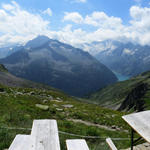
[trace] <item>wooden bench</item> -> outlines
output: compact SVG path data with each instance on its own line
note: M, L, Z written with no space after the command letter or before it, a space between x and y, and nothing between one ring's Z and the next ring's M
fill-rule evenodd
M31 137L33 138L34 142L33 141L34 149L35 150L60 150L60 146L58 133L58 129L56 120L34 120L31 133Z
M89 150L88 146L85 140L83 139L75 139L73 140L66 140L67 150Z
M33 143L32 139L30 135L16 135L15 139L14 140L8 150L33 150Z
M131 131L131 150L133 150L133 147L136 143L137 145L137 142L141 140L141 138L139 138L135 140L134 139L134 132L136 132L144 139L149 143L150 143L150 111L148 110L149 111L144 111L140 112L127 115L123 116L122 118L128 123L132 130Z
M109 146L111 149L112 150L117 150L117 149L112 140L110 139L112 138L107 138L106 141Z
M126 115L122 117L137 133L143 137L146 141L150 143L150 111L145 111L141 112L135 113L127 115Z

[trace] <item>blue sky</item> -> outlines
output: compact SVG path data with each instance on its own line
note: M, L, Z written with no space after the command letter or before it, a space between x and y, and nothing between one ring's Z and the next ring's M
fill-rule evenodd
M109 15L110 16L114 16L121 17L124 21L125 23L130 19L129 10L131 6L135 5L148 6L149 4L149 0L87 0L84 2L76 2L76 0L16 0L17 3L23 8L29 11L37 12L41 10L44 10L48 8L51 8L55 17L62 17L64 12L72 12L76 11L82 14L82 15L86 15L91 13L94 11L102 11ZM10 0L1 0L1 3L9 3L12 1Z
M55 27L59 28L60 26L60 21L63 17L64 16L64 12L78 12L84 16L85 16L88 14L90 14L95 11L99 11L104 12L108 15L110 16L114 16L119 17L123 19L124 24L128 24L129 19L130 21L130 16L129 11L130 7L134 5L147 6L149 5L149 1L147 0L86 0L84 3L84 0L80 2L80 0L79 1L73 0L15 0L22 8L31 12L32 13L38 13L47 9L48 8L50 8L52 10L53 14L50 19L49 16L45 16L46 19L48 19L52 20L53 25L54 29ZM1 3L9 3L12 1L10 0L1 0Z
M43 34L48 36L73 45L73 46L77 46L85 43L89 43L95 41L101 41L109 39L124 40L136 42L142 44L142 45L150 43L150 0L13 0L15 1L7 0L0 0L0 45L5 45L9 43L24 43L40 34Z

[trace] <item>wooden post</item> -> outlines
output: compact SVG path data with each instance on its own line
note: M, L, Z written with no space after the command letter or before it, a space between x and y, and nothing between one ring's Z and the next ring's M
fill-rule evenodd
M112 138L107 138L106 141L109 146L111 149L112 150L117 150L117 149L112 140L110 139Z
M131 127L131 150L133 150L134 142L134 131Z
M76 139L72 140L66 140L67 148L67 150L89 150L88 146L85 140L83 139Z

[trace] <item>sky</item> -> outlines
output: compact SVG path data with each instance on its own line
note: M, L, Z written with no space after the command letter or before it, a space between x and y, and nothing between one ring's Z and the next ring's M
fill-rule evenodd
M51 38L59 40L77 47L79 45L86 43L90 43L96 41L102 41L110 39L121 41L129 41L134 43L138 43L142 45L150 45L150 0L0 0L0 47L5 46L12 43L25 43L39 35L45 35Z

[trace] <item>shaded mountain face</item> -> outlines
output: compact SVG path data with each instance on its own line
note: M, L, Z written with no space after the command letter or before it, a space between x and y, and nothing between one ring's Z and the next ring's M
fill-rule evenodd
M44 85L37 83L21 78L15 76L10 73L9 72L5 67L4 65L0 64L0 85L10 87L16 87L29 88L44 89L52 90L59 91L49 86Z
M99 60L109 68L114 71L122 74L132 76L137 75L148 70L150 70L150 46L147 46L135 45L131 43L126 43L126 44L114 41L110 41L107 43L107 47L109 47L103 51L102 51L95 55L95 57Z
M116 82L117 80L116 76L106 67L94 58L88 53L81 50L60 42L56 40L52 40L44 36L39 36L26 44L22 49L5 58L0 60L0 63L3 63L10 72L15 75L21 77L34 81L50 85L54 87L62 90L69 94L76 96L82 96L88 93L99 89L109 84Z

